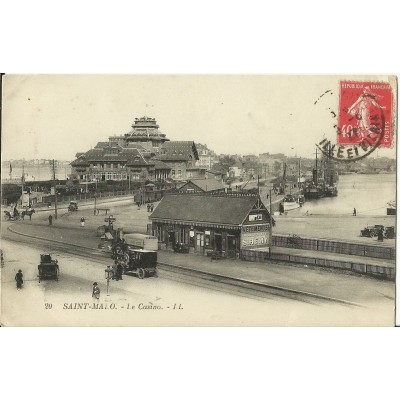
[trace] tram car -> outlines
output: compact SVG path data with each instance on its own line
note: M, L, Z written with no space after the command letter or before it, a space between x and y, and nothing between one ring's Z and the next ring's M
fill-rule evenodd
M59 279L59 269L58 260L52 258L50 254L41 254L40 257L40 263L38 266L38 275L39 283L43 280L47 279L51 280L55 280L58 281Z

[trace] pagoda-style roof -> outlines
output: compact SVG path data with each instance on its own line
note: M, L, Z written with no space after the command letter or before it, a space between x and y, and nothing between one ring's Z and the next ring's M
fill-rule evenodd
M164 134L159 131L159 126L154 118L146 117L145 116L140 118L135 118L134 124L132 124L132 130L124 135L124 139L128 141L149 141L147 140L166 142L164 141L169 141Z

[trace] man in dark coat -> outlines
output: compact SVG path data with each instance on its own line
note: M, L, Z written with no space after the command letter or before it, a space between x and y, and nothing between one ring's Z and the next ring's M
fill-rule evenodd
M15 276L16 283L18 291L19 290L20 290L23 284L23 276L22 271L20 268Z
M122 280L123 268L122 264L119 262L118 262L116 267L117 273L117 280Z

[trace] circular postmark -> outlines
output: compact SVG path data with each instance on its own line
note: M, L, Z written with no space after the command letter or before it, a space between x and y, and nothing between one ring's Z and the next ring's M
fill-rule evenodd
M336 161L343 162L353 162L365 158L381 146L385 147L389 147L392 141L391 132L391 116L392 94L390 84L385 83L357 82L341 81L340 85L339 108L337 117L338 121L334 126L336 134L336 139L332 141L325 138L315 145L326 156ZM336 117L336 113L331 110L332 117Z

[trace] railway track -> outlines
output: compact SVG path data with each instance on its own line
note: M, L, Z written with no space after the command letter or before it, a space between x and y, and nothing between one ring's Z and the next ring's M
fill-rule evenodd
M215 273L197 270L189 267L162 262L158 262L158 268L162 273L162 277L168 279L180 282L188 283L213 289L240 295L266 299L274 299L278 298L298 301L315 304L332 303L340 304L344 306L355 307L363 307L362 305L349 301L313 293L302 291L292 289L239 278L226 276ZM97 249L75 244L61 242L56 240L38 237L14 231L10 225L7 230L12 233L11 237L3 237L3 240L11 240L26 245L35 247L39 246L44 250L51 252L63 252L68 254L72 254L77 257L85 259L89 258L100 263L105 264L110 262L110 257L105 253Z

